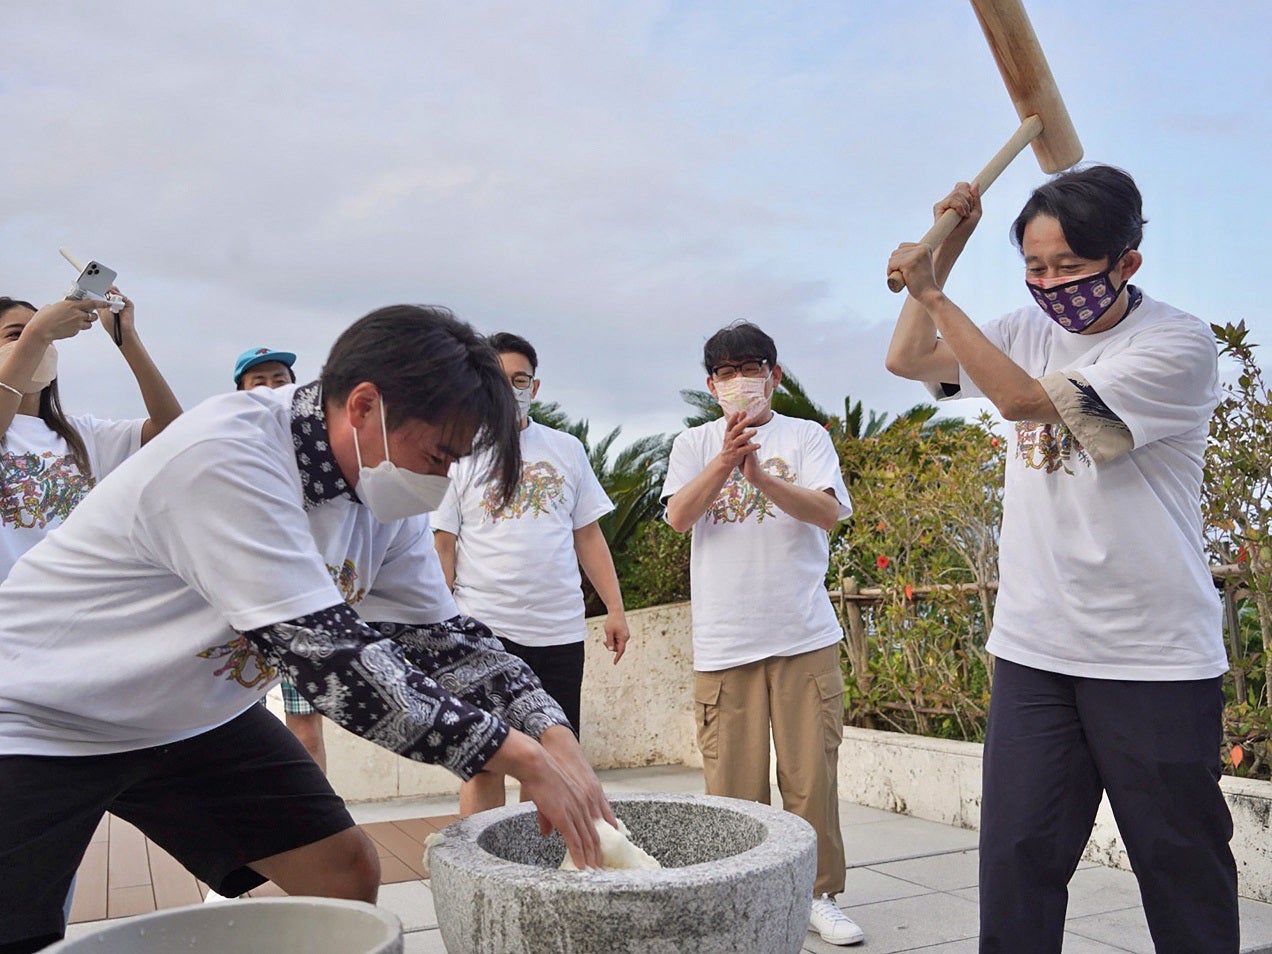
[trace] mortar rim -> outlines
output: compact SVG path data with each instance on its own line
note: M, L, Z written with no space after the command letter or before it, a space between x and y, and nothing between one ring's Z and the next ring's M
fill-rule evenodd
M797 860L804 852L816 849L816 834L806 821L779 808L750 801L719 796L648 792L616 794L608 799L616 811L625 803L653 801L707 806L751 818L764 826L766 834L760 843L738 854L685 866L652 870L605 870L588 874L532 865L500 858L479 845L477 839L487 828L520 815L533 813L536 807L530 802L493 809L452 823L441 831L443 841L428 851L427 862L431 875L435 877L438 869L449 866L470 876L498 872L505 877L534 874L537 889L585 891L604 888L608 893L625 887L642 891L671 890L702 882L704 874L718 872L725 861L731 878L767 871L781 864Z

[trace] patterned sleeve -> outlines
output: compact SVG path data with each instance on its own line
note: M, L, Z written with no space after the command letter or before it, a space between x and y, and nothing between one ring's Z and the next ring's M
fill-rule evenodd
M444 766L466 781L479 771L508 737L508 724L493 712L497 709L519 714L537 699L523 700L518 692L529 683L525 678L489 679L489 694L484 683L461 699L445 683L457 684L449 670L462 670L479 648L457 640L448 642L438 630L444 625L416 627L382 623L380 632L368 626L345 604L244 633L318 711L349 731L407 758ZM418 653L387 636L399 636L405 641L419 633L436 633L436 649L430 654Z
M482 709L492 713L513 727L537 739L553 725L570 726L568 718L552 696L545 691L537 677L521 659L509 653L484 624L468 616L457 616L441 623L421 625L379 622L369 624L381 635L390 638L401 647L410 663L429 674L444 689L461 699L475 700Z
M1127 424L1107 405L1094 388L1081 373L1074 371L1057 371L1038 379L1064 423L1090 454L1097 464L1111 461L1133 449L1134 441Z

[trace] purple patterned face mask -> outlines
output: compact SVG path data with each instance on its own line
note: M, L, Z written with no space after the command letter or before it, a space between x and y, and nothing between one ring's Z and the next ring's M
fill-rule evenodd
M1110 280L1111 265L1105 272L1048 286L1032 283L1026 280L1026 285L1037 303L1053 321L1070 332L1081 333L1100 319L1110 308L1126 286L1126 280L1115 290ZM1113 264L1120 260L1120 254Z

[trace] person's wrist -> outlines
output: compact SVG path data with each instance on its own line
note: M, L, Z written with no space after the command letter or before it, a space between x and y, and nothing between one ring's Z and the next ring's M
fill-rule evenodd
M944 292L937 285L933 285L921 291L917 298L927 311L937 307L945 300Z
M574 742L573 731L567 726L559 724L554 724L542 732L539 738L539 744L544 752L551 755L559 754L559 750L565 748L569 742Z
M523 783L534 778L546 768L546 754L540 745L527 735L515 729L510 729L509 733L489 761L484 766L487 770L514 777Z
M30 339L46 347L54 342L55 338L51 328L46 327L44 322L37 321L38 315L26 325L20 335L20 339Z

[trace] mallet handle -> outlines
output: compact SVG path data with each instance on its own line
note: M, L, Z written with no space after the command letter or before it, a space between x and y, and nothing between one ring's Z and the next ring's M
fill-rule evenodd
M982 196L1004 170L1043 130L1042 122L1038 116L1029 116L1021 124L1015 133L991 159L972 182L979 187ZM947 209L937 220L929 231L918 242L935 249L947 238L961 220L961 216L954 209ZM899 292L906 286L901 272L895 271L888 275L888 288L894 293Z

